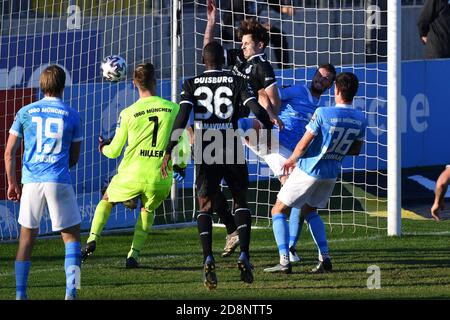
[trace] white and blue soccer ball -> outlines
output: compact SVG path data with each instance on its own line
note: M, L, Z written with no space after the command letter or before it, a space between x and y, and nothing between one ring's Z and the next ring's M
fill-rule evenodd
M102 61L101 66L101 70L103 78L107 81L113 82L117 82L125 79L127 72L127 66L126 62L124 58L118 55L112 55L105 57Z

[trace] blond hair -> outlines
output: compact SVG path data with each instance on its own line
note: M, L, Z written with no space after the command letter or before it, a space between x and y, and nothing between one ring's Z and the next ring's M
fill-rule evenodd
M66 75L63 69L56 65L51 65L44 69L40 76L40 88L45 95L50 96L61 96L63 92L65 85Z

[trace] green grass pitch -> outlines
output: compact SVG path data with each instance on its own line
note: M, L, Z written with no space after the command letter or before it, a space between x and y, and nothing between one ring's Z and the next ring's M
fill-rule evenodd
M245 284L239 280L239 272L236 266L237 252L227 259L219 257L225 239L225 228L215 227L213 236L218 282L217 290L209 291L202 284L201 248L196 228L153 230L141 255L141 268L130 270L124 268L125 258L131 242L132 234L107 235L102 238L94 255L82 265L81 288L78 299L309 299L390 299L394 298L441 299L450 299L450 270L449 265L450 221L440 222L403 220L403 237L391 238L386 236L386 231L367 230L359 228L354 231L353 227L327 229L329 236L329 245L335 267L332 273L318 275L310 274L309 270L315 265L317 253L309 232L304 227L299 243L299 250L304 260L293 268L293 274L265 274L262 269L278 262L278 256L271 228L253 229L251 249L255 280L253 284ZM64 257L64 247L61 239L41 240L36 244L32 259L28 290L30 299L63 299L65 290ZM0 243L0 299L15 299L14 260L17 243ZM381 271L381 289L367 289L368 276L367 268L372 265L378 266Z

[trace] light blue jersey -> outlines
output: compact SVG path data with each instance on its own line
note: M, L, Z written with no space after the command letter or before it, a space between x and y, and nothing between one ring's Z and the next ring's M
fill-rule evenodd
M69 168L70 149L72 142L78 142L83 140L82 136L80 118L78 112L63 102L58 98L46 97L38 101L23 107L18 112L9 133L24 139L24 151L22 173L22 184L41 182L71 183Z
M280 97L282 102L281 111L279 117L283 122L285 126L285 128L279 132L279 139L281 144L293 152L297 143L301 138L305 132L305 128L318 106L319 100L311 95L311 93L307 86L301 85L294 85L296 86L287 87L280 90Z
M367 124L363 113L359 110L355 109L350 105L342 105L331 107L319 107L316 111L306 128L310 132L316 136L309 146L305 154L299 159L297 164L300 169L309 175L318 179L332 179L337 177L340 172L342 161L355 140L363 140Z

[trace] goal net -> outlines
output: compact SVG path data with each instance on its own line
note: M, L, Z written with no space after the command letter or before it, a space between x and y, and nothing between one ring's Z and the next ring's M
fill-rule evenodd
M206 22L206 0L184 1L175 13L173 6L179 6L178 2L162 0L116 0L94 1L19 0L0 2L0 104L2 108L0 134L2 155L15 113L23 106L41 98L39 90L39 74L47 65L56 63L66 70L67 79L63 99L80 112L83 121L84 137L79 163L71 172L82 217L82 230L89 230L96 206L101 198L101 190L115 173L120 159L110 160L100 155L97 149L99 135L112 138L118 115L122 109L132 104L138 97L132 83L132 71L139 62L150 61L155 65L158 80L157 94L168 99L179 96L180 81L202 71L201 53ZM218 14L215 38L227 48L240 47L234 31L240 20L248 16L256 16L270 28L271 42L266 52L275 70L279 87L300 83L308 85L318 64L331 62L340 71L353 71L360 79L360 89L354 105L364 111L369 121L365 146L360 156L346 159L328 208L320 212L331 226L363 227L367 229L386 229L386 178L387 154L386 97L387 93L386 60L386 1L218 1ZM251 186L248 197L255 220L254 226L270 227L270 210L280 186L265 163L247 150ZM193 221L196 208L193 165L189 164L184 182L174 184L172 194L156 212L155 226L179 226ZM0 240L17 239L20 226L16 223L20 205L6 200L7 183L4 162L0 163ZM128 63L128 75L126 80L118 83L109 83L102 80L99 68L102 58L112 54L122 55ZM114 207L106 229L119 229L134 227L138 212L127 209L119 204ZM40 228L40 235L52 234L49 217L45 212ZM333 104L333 90L322 97L320 105L327 106ZM20 151L17 157L17 174L20 179L21 155ZM230 195L225 185L224 190L231 204Z

